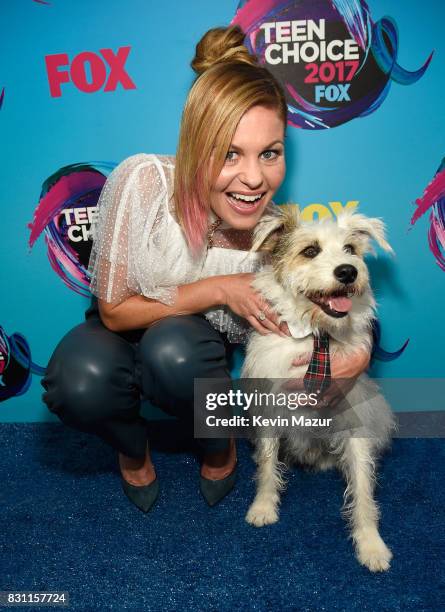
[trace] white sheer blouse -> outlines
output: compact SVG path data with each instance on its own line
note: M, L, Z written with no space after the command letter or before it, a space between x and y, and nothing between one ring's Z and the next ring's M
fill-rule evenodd
M200 255L192 257L182 229L176 220L172 195L174 179L174 157L149 154L137 154L126 159L117 166L109 176L100 195L95 223L92 227L93 244L89 262L90 288L92 293L106 302L118 304L132 295L138 294L171 305L175 302L178 286L211 276L258 271L267 261L267 253L249 251L252 233L233 229L223 222L213 236L213 246L204 250ZM224 305L204 311L204 315L217 330L227 333L228 340L233 343L245 342L251 325ZM210 221L216 218L211 211Z

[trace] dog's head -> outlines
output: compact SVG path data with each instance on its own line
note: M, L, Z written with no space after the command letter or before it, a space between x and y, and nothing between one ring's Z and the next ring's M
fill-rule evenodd
M385 251L393 252L385 237L385 226L381 219L369 218L352 210L346 210L335 219L330 218L308 223L301 220L298 207L294 205L278 206L273 214L265 215L256 226L252 249L269 251L276 279L282 286L301 302L302 296L305 302L303 310L310 312L310 319L314 325L326 328L340 328L349 323L349 317L353 312L354 301L370 291L368 270L363 258L366 252L372 251L372 240L376 241Z

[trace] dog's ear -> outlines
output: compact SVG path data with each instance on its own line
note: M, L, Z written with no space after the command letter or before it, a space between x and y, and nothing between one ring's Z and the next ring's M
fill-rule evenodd
M300 222L299 207L294 204L286 204L282 205L274 205L267 214L263 215L254 230L252 245L251 251L273 251L282 235L291 231L299 226Z
M386 240L385 229L385 225L382 219L378 218L369 218L362 214L356 213L353 209L349 209L338 215L337 220L338 226L351 231L352 235L365 240L366 244L364 249L376 253L370 244L370 239L375 240L380 246L384 250L394 255L394 251Z

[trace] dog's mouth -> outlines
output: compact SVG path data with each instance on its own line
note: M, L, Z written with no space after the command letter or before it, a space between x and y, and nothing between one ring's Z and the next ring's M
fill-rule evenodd
M352 303L351 296L355 293L352 289L348 291L346 290L338 290L329 294L321 293L313 293L305 296L322 309L325 314L335 318L341 318L347 316L352 307Z

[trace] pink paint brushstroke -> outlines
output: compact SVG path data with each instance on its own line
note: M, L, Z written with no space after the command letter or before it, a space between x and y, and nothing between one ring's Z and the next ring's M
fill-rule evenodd
M430 249L434 256L436 260L437 265L445 272L445 260L440 247L445 250L445 244L439 240L437 234L433 233L436 231L435 228L436 224L432 220L432 224L429 229L428 234L428 242Z
M434 228L437 238L443 247L445 248L445 228L441 223L440 219L435 217L432 213L431 216L431 222Z
M231 23L239 24L245 32L249 29L251 25L259 20L268 12L276 6L276 0L263 0L263 2L249 2L236 12L236 14Z
M60 276L61 269L67 270L70 275L75 278L78 276L78 269L77 267L57 244L53 243L49 244L49 240L46 240L47 244L51 249L52 256L54 260L50 262L51 266L56 273Z
M445 168L435 176L425 189L422 197L415 200L415 204L419 207L415 211L410 221L412 226L437 200L445 195Z

